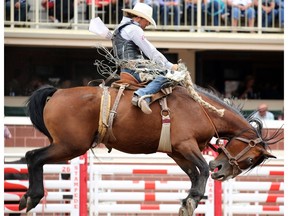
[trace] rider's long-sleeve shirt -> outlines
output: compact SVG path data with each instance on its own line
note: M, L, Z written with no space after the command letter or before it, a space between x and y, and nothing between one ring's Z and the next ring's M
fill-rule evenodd
M121 35L124 39L133 41L139 48L149 59L154 61L158 64L163 66L166 69L171 69L173 65L172 63L168 61L166 57L160 52L145 38L143 29L139 26L137 22L133 22L137 24L136 25L132 24L125 27L121 30ZM122 21L121 21L120 25L122 25L128 22L131 22L131 19L127 17L123 17Z

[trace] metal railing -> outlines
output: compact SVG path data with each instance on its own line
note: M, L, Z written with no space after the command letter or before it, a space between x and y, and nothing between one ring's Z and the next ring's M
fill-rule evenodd
M154 10L153 16L157 24L157 29L154 31L172 30L170 31L211 32L249 32L266 33L270 32L284 34L283 18L284 14L284 6L279 5L271 12L271 16L262 12L262 0L258 0L259 8L255 4L251 7L256 19L252 22L250 15L246 13L239 15L237 24L235 26L236 14L236 8L228 4L218 5L219 1L212 1L208 4L203 4L201 0L197 0L197 4L191 3L195 0L179 0L179 4L173 7L159 4L159 0L151 0L150 3ZM54 7L48 8L48 4L42 4L42 0L19 0L21 2L20 10L8 5L14 5L18 0L14 0L10 0L10 4L4 0L4 22L5 28L19 28L21 27L41 29L55 29L59 28L78 29L87 29L89 24L89 19L99 16L109 29L114 29L122 19L122 8L132 8L134 0L108 0L104 1L72 0L54 0ZM152 25L147 28L153 30ZM254 24L249 26L249 21Z

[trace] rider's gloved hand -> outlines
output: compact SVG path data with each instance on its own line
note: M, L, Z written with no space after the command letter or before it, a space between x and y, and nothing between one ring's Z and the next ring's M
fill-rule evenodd
M172 68L170 69L173 71L177 71L178 69L178 64L173 64Z

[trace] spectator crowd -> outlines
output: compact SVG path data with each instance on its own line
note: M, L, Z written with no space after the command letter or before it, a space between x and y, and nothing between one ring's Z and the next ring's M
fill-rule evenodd
M105 23L110 24L118 24L123 15L122 8L132 8L138 1L143 2L149 5L153 8L153 18L158 26L172 26L172 29L179 30L179 26L190 26L190 32L196 31L197 25L197 18L201 17L200 19L201 26L232 26L234 32L239 31L238 26L254 27L258 24L256 23L258 6L260 6L258 0L201 0L198 6L198 0L40 0L40 9L45 11L50 22L59 23L66 23L70 21L74 18L74 6L76 5L78 11L83 9L83 19L87 21L94 17L100 16ZM284 28L284 0L262 0L261 10L262 10L261 18L263 28ZM5 0L5 21L17 21L26 22L30 20L29 14L31 7L31 3L35 4L35 1L29 0Z

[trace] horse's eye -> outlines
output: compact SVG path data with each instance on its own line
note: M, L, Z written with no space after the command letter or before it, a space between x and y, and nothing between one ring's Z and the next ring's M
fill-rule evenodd
M248 163L252 165L253 163L253 158L248 158L247 161L248 159Z

